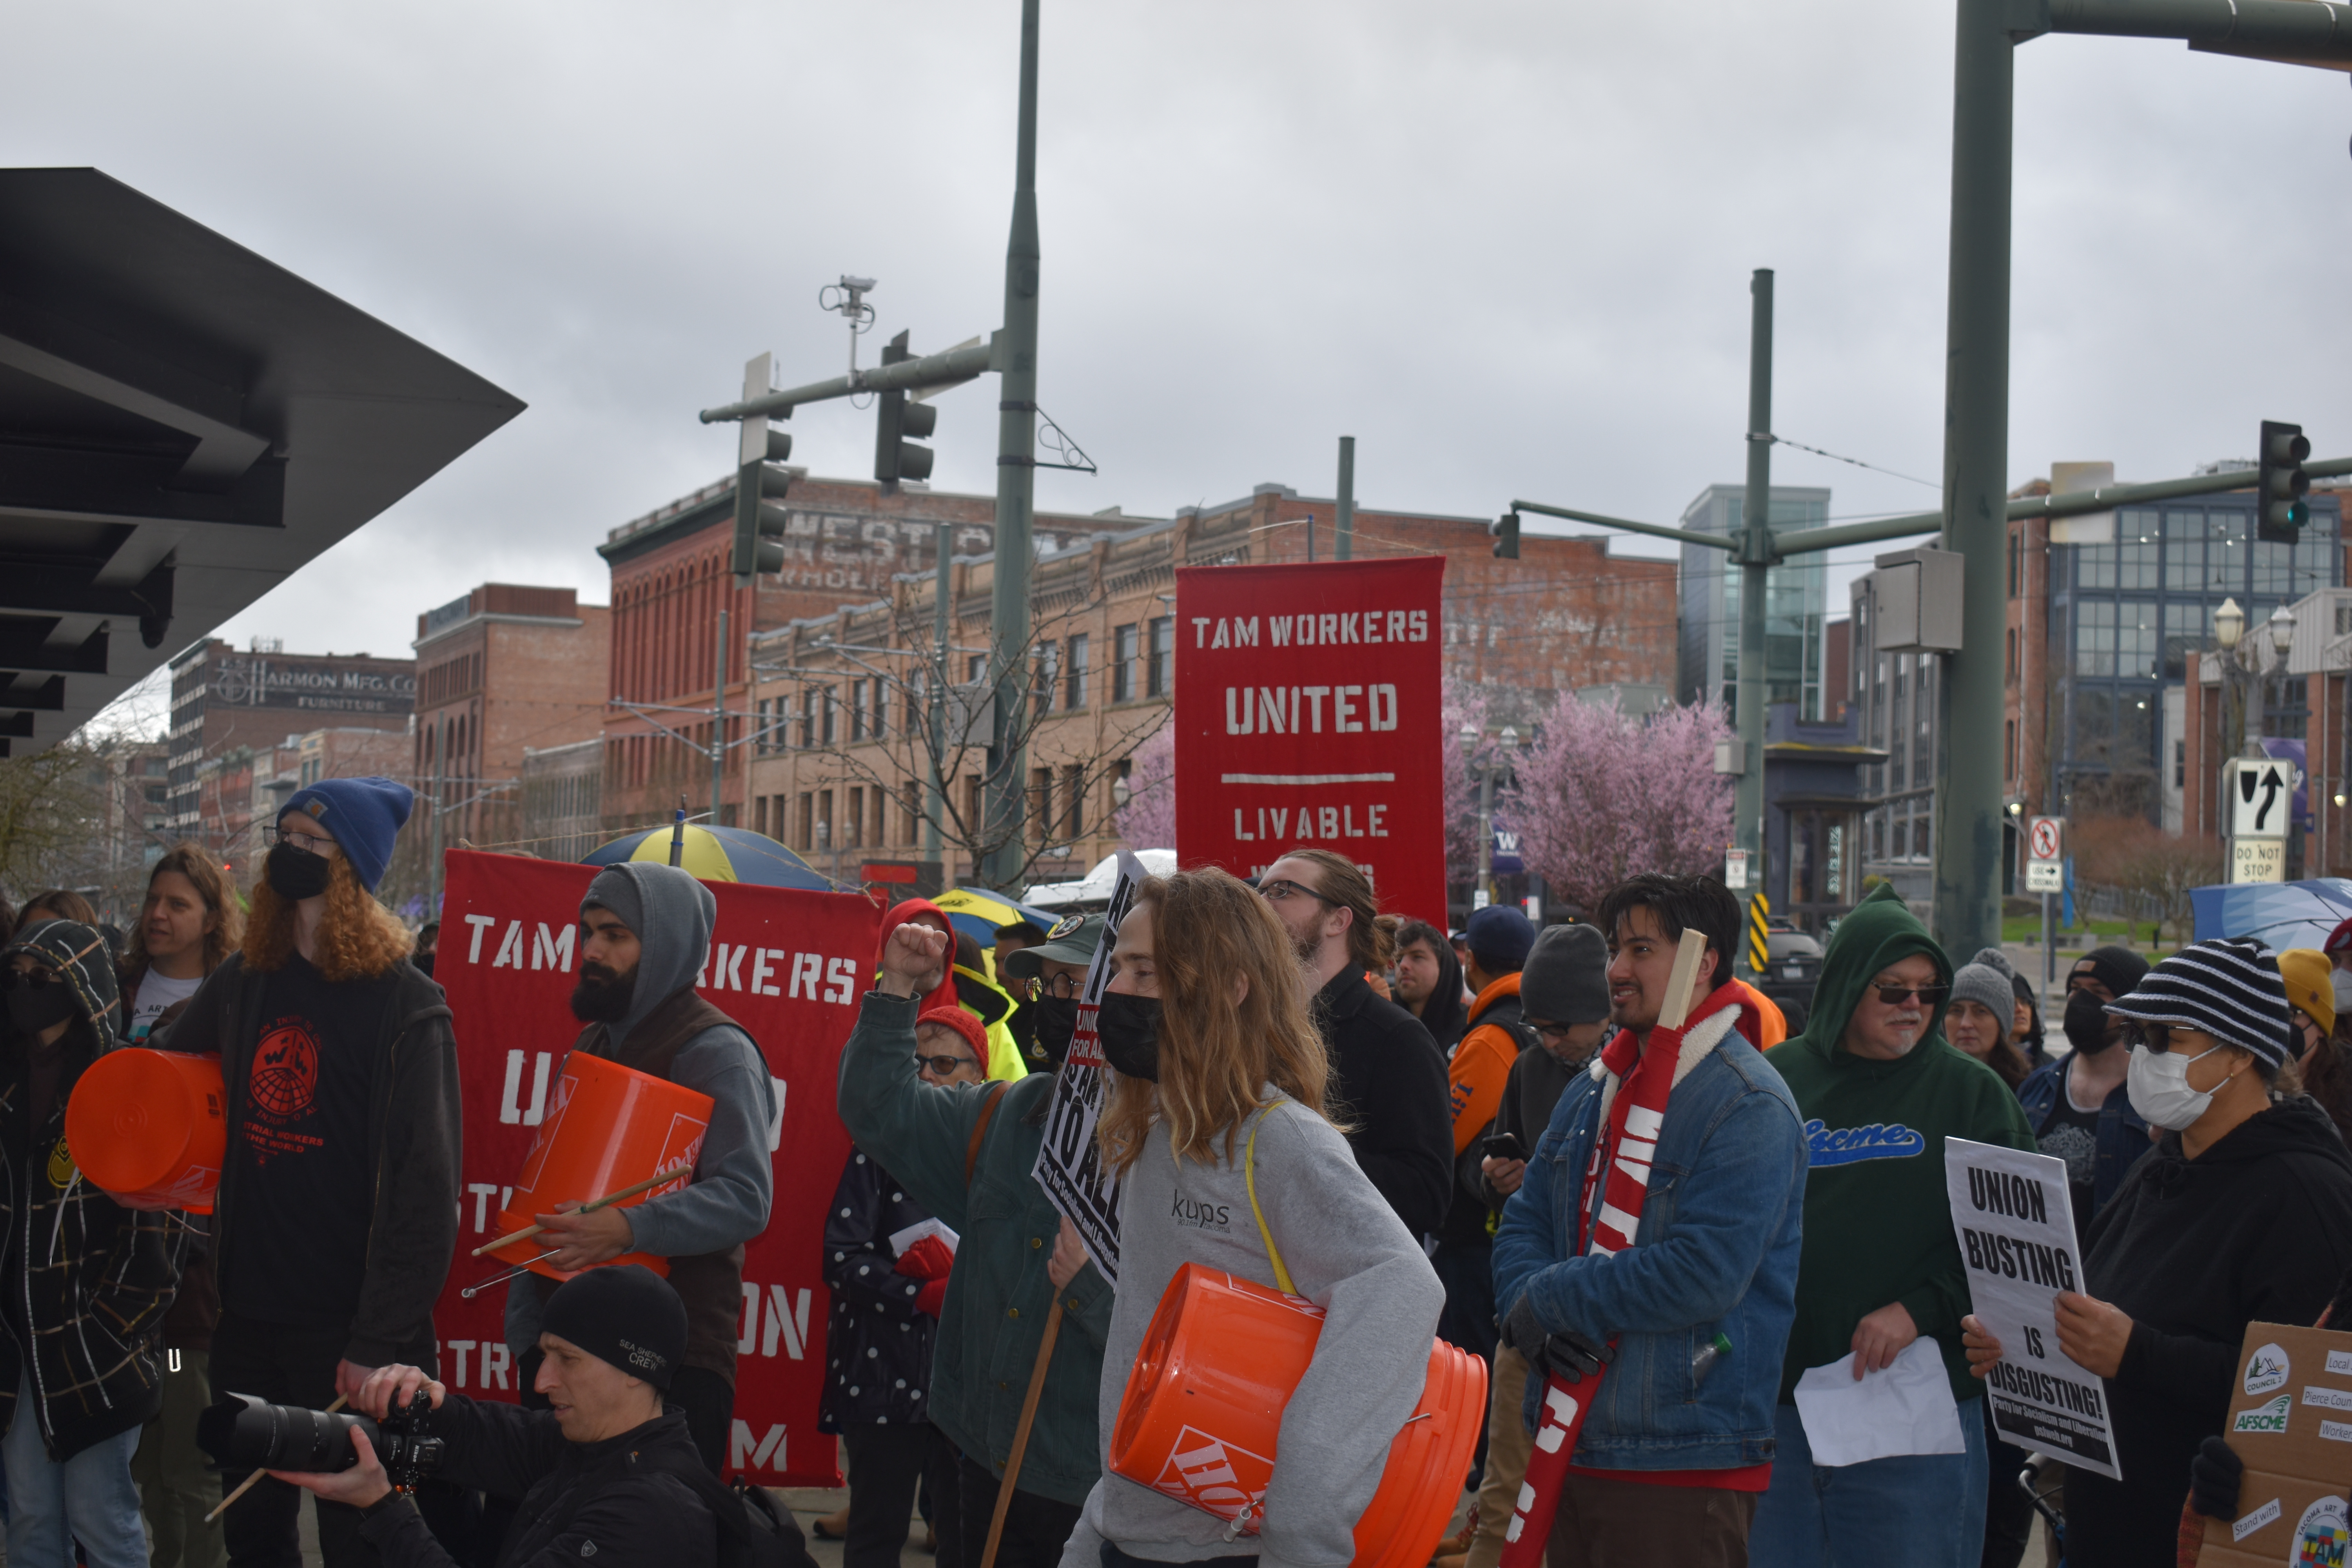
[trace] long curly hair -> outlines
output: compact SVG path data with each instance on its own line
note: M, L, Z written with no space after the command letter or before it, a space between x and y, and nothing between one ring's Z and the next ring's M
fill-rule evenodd
M208 921L203 941L203 973L209 975L239 946L243 932L243 911L226 872L205 850L193 842L182 841L162 855L151 870L148 887L151 895L157 879L165 872L178 873L191 883L205 905ZM123 984L126 992L133 992L152 963L144 945L144 909L131 935Z
M413 941L404 925L360 883L347 858L339 854L331 859L325 913L318 933L316 968L329 983L379 977L410 952ZM282 968L295 949L297 906L275 892L265 876L256 881L241 950L246 968L265 973Z
M1241 1124L1266 1102L1260 1095L1268 1083L1308 1110L1322 1114L1330 1070L1327 1047L1308 1015L1309 987L1286 931L1271 908L1247 886L1213 867L1148 879L1138 889L1137 906L1150 910L1160 1013L1158 1081L1118 1077L1097 1131L1107 1159L1123 1174L1134 1165L1154 1122L1164 1124L1176 1156L1213 1162L1221 1132L1225 1162L1232 1163ZM1245 979L1244 994L1236 1002L1233 980Z

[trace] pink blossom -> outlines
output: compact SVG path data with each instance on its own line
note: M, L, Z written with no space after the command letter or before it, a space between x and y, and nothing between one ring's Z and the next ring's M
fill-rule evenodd
M1117 831L1131 849L1171 848L1176 841L1174 754L1176 731L1171 718L1135 750L1128 783L1131 793L1129 804L1116 812L1113 818Z
M1591 910L1610 886L1636 872L1719 873L1723 853L1732 836L1734 781L1713 771L1714 742L1732 732L1719 706L1674 708L1643 721L1562 691L1517 763L1508 811L1520 834L1526 866L1545 878L1549 895Z

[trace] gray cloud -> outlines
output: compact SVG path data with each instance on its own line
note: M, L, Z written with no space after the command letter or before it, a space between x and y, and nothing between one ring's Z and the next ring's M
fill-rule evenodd
M1785 435L1930 479L1939 473L1952 18L1949 5L1477 4L1048 4L1039 183L1045 255L1041 402L1102 465L1101 477L1042 476L1041 505L1159 512L1276 479L1328 494L1338 433L1355 434L1365 504L1488 514L1517 493L1667 521L1701 486L1741 476L1748 269L1779 269L1777 424ZM528 399L523 417L228 626L310 650L404 647L416 612L486 579L571 583L602 598L604 531L720 474L732 446L692 415L733 395L746 356L773 348L789 380L834 374L846 351L815 289L845 269L879 277L880 330L935 349L997 324L1011 168L1016 6L1011 0L818 4L161 7L99 1L14 10L0 74L0 130L13 163L94 163L378 315ZM2337 74L2194 56L2177 44L2046 37L2019 51L2012 480L2069 458L2111 458L2132 479L2249 450L2258 418L2300 418L2324 455L2352 450L2333 369L2352 101ZM941 400L939 484L992 489L993 423L984 384ZM1929 490L1782 450L1777 479L1835 486L1840 514L1932 506ZM834 405L796 417L797 457L824 474L866 471L872 416Z

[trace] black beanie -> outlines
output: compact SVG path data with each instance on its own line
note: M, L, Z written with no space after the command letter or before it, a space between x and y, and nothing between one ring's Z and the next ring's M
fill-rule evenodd
M565 1283L547 1300L541 1329L631 1374L667 1391L685 1352L688 1335L687 1312L676 1290L662 1278L640 1264L593 1267Z
M2087 963L2091 965L2089 973L2107 987L2111 997L2119 999L2136 990L2150 972L2148 963L2126 946L2108 945L2091 950L2077 963Z

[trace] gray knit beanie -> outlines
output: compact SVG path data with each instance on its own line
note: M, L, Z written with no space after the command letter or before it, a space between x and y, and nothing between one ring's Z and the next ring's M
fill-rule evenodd
M2005 1026L2013 1014L2014 994L2009 976L1990 963L1976 962L1960 968L1955 975L1951 985L1950 1001L1954 1005L1963 1001L1973 1001L1983 1006Z

